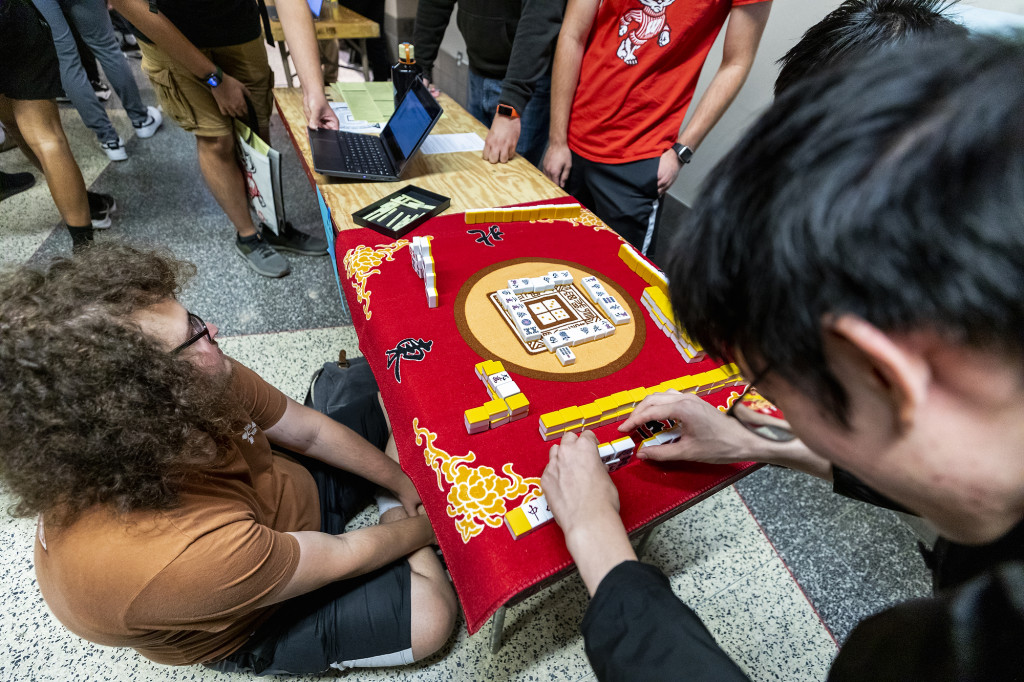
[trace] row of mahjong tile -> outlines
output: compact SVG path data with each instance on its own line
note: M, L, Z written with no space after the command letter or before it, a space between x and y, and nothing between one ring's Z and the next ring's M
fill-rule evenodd
M631 317L624 307L610 294L604 288L598 279L592 275L581 280L584 292L594 304L598 306L616 326L630 322Z
M488 360L475 365L476 376L483 381L492 400L479 407L466 410L464 414L464 423L469 434L479 433L527 416L530 402L498 361Z
M643 430L638 428L632 435L599 445L598 451L602 461L611 473L631 461L640 448L676 442L682 437L682 426L674 426L638 440L635 436ZM554 518L545 497L541 494L507 513L504 519L506 527L515 540L548 523Z
M573 284L574 278L570 271L552 271L545 275L529 278L516 278L508 280L508 289L516 294L551 291L557 286Z
M699 374L681 377L650 387L641 387L600 398L591 403L566 408L541 415L539 419L539 432L544 441L549 441L558 438L568 432L581 432L584 428L592 429L625 419L647 395L673 390L704 395L725 388L745 383L735 365L728 365Z
M619 254L620 259L633 271L637 274L646 282L667 292L668 288L668 280L664 273L659 269L651 264L630 245L625 243L620 245Z
M475 224L489 222L511 222L548 219L572 219L579 218L581 213L581 205L577 203L567 204L542 205L527 207L470 209L465 212L465 224Z
M438 300L436 281L435 264L429 237L414 236L410 249L413 269L420 278L424 280L425 290L429 308L436 308Z
M647 287L641 298L641 304L647 309L655 323L673 343L685 361L689 363L698 362L706 357L706 353L699 344L692 341L684 329L676 323L668 297L659 287Z

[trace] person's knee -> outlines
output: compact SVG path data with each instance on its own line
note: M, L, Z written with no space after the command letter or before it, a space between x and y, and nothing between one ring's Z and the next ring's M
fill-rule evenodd
M436 580L413 574L413 589L411 639L413 658L419 660L432 654L441 648L448 640L454 628L457 611L457 604L454 592L446 579Z
M234 136L230 135L222 135L220 136L196 136L197 147L201 155L208 155L217 157L221 159L233 159L235 154Z

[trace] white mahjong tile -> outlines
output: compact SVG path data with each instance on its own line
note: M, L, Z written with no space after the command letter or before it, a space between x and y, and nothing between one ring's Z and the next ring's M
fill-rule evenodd
M559 339L557 335L551 334L546 334L542 336L541 340L546 349L550 352L555 352L555 349L559 347Z
M569 330L568 331L571 337L571 345L576 346L581 345L589 340L585 334L578 328L574 328Z
M510 379L509 381L498 385L495 387L495 391L501 399L505 399L521 391L516 383Z
M612 314L611 313L612 322L617 325L628 323L631 319L630 315L624 310L616 311Z
M609 459L614 456L615 452L613 446L609 443L604 443L599 445L599 455L602 461L605 461Z
M567 346L561 346L555 352L555 354L562 366L567 366L575 363L576 359L575 353Z
M537 340L541 338L542 334L539 328L535 326L530 326L532 327L527 327L520 330L524 339L529 342Z

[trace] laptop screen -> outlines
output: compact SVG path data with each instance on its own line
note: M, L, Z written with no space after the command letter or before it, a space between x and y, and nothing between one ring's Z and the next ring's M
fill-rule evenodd
M417 81L410 88L391 117L381 136L399 167L411 156L430 130L441 113L441 108L423 85Z

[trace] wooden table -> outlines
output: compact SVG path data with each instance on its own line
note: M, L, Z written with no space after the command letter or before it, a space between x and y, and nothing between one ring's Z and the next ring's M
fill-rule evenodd
M313 17L317 40L343 39L356 41L362 56L362 71L365 79L370 80L370 70L366 46L366 39L380 37L380 28L377 23L353 11L334 2L323 2L320 17ZM286 78L289 88L293 87L293 76L289 63L289 52L286 45L284 31L280 22L273 0L267 0L266 4L269 16L272 36L278 45Z
M351 214L409 183L451 198L451 206L443 215L462 212L470 208L506 205L564 197L566 193L543 175L536 167L519 157L506 164L491 164L483 160L480 152L428 155L418 154L409 165L398 183L354 181L326 177L313 171L302 108L301 92L296 89L275 89L274 93L280 114L303 163L304 170L330 210L334 229L340 233L351 230L365 230L352 223ZM654 527L671 516L753 471L754 467L716 474L713 482L696 497L639 526L634 526L632 536L640 539L639 554ZM505 609L568 575L574 568L567 561L565 567L509 596L495 612L491 620L491 651L497 651L501 643ZM442 95L438 98L445 113L434 129L435 134L474 132L484 138L487 132L485 127L447 96ZM360 339L365 354L378 339ZM546 445L539 441L532 444L546 452ZM458 371L473 371L471 365ZM531 424L536 424L536 416L530 416ZM533 433L536 427L531 425L528 430ZM391 374L385 370L381 378Z
M410 183L451 198L451 205L445 213L458 213L470 208L496 206L567 196L563 190L553 183L534 166L520 156L505 164L492 164L482 159L481 152L468 152L428 155L418 153L408 165L399 183L357 181L326 177L312 170L312 161L303 115L301 89L293 88L275 88L274 93L278 109L311 182L319 188L332 212L336 229L343 230L355 228L350 214ZM437 99L445 112L431 134L441 134L473 132L485 139L488 129L447 95L441 94Z

